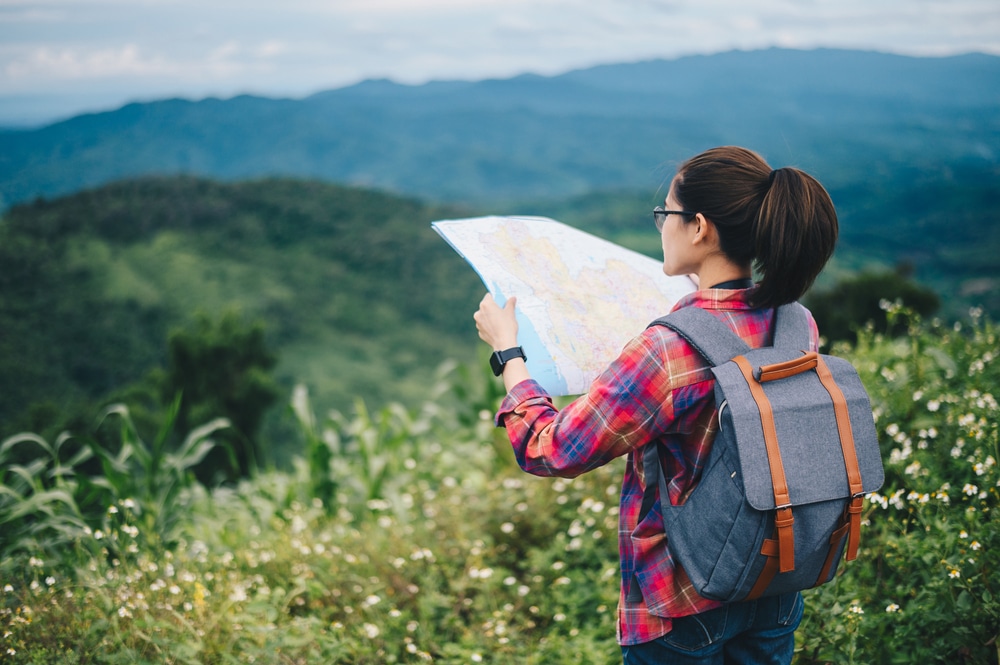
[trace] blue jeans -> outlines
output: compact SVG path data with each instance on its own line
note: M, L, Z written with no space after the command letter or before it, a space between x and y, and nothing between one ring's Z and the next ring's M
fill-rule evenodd
M638 645L622 647L624 665L788 665L792 659L794 648L794 633L802 618L804 605L801 594L795 592L748 602L727 604L720 608L696 615L674 619L672 631L658 639Z

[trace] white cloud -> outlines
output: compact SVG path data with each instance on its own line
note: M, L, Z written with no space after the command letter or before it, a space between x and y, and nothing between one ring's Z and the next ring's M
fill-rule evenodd
M6 62L3 69L4 77L15 84L22 80L45 80L54 84L64 80L128 76L173 75L181 73L180 69L164 59L142 55L138 46L134 44L127 44L121 47L86 51L70 48L41 47L22 53L20 57Z
M914 54L948 54L976 50L1000 54L1000 5L994 0L763 0L618 0L612 3L583 0L284 0L0 0L0 118L9 96L69 94L98 89L116 92L122 98L163 94L224 95L247 91L295 96L379 76L416 84L432 79L474 79L511 76L524 72L550 74L598 64L771 46L860 48Z

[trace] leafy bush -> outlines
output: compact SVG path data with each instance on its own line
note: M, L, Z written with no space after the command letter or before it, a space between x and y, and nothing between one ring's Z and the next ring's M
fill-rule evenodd
M33 499L34 522L11 520L10 503L0 504L0 526L17 523L23 546L0 567L0 659L11 662L344 663L618 663L621 654L613 639L618 586L616 530L621 463L614 463L572 481L533 478L518 472L492 423L496 384L452 371L428 388L428 404L412 411L394 405L374 411L359 403L353 416L313 414L304 389L294 399L308 451L290 472L268 472L228 487L206 489L193 482L171 497L175 519L171 544L155 536L155 523L146 519L151 493L138 500L149 465L137 464L134 485L112 474L121 487L102 511L102 537L79 529L72 506L85 483L66 461L40 485L27 483L24 472L5 468L3 498ZM1000 565L1000 480L996 388L1000 384L997 327L977 315L959 328L924 322L892 305L883 304L894 324L906 324L909 335L892 339L865 329L855 346L836 348L855 362L870 390L884 449L887 484L867 502L860 558L844 564L835 582L806 593L808 612L798 635L797 663L960 663L996 665L1000 615L996 571ZM57 449L26 437L21 445L39 445L43 469ZM158 488L174 487L169 465L160 465ZM45 496L60 481L63 494Z
M894 304L882 302L891 325L904 325L909 335L893 340L865 331L850 354L870 392L882 439L887 481L882 491L869 497L866 528L862 532L863 553L858 562L846 564L838 581L808 595L809 609L801 633L804 654L799 662L956 663L997 663L1000 633L1000 482L997 390L1000 385L1000 355L996 325L981 319L981 312L973 311L971 325L947 327L937 321L923 326L918 317Z
M115 453L105 448L95 439L77 440L65 433L52 445L30 432L12 437L0 444L0 501L0 574L18 577L17 565L30 560L56 560L56 566L71 567L80 555L87 557L103 549L116 555L121 552L113 540L98 544L110 530L108 522L121 506L129 509L143 526L144 545L156 553L172 546L178 525L189 518L188 492L197 484L192 471L217 444L210 437L229 426L225 419L216 419L188 433L178 451L168 450L166 443L179 402L175 401L171 414L151 445L141 439L123 404L107 407L103 420L119 422L119 445ZM14 449L33 446L41 453L28 465L7 462ZM85 471L95 459L101 472L95 476ZM64 460L64 451L75 450L68 460Z

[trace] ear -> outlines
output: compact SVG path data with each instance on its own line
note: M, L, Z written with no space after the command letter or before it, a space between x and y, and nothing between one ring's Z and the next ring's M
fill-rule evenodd
M701 213L698 213L691 222L696 226L694 235L692 239L692 244L706 243L710 243L714 242L717 236L717 232L714 224Z

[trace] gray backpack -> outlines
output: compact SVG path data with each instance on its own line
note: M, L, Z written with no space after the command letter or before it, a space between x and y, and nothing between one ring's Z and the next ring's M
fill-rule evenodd
M843 555L850 561L857 556L864 494L880 489L884 474L869 398L853 366L845 360L808 351L811 333L805 308L795 303L777 308L773 347L752 349L723 322L699 307L685 307L650 324L667 326L678 333L712 365L720 426L699 482L681 506L670 505L656 443L646 446L644 457L646 484L642 515L652 506L658 491L670 555L681 564L700 595L730 603L814 587L832 579Z

